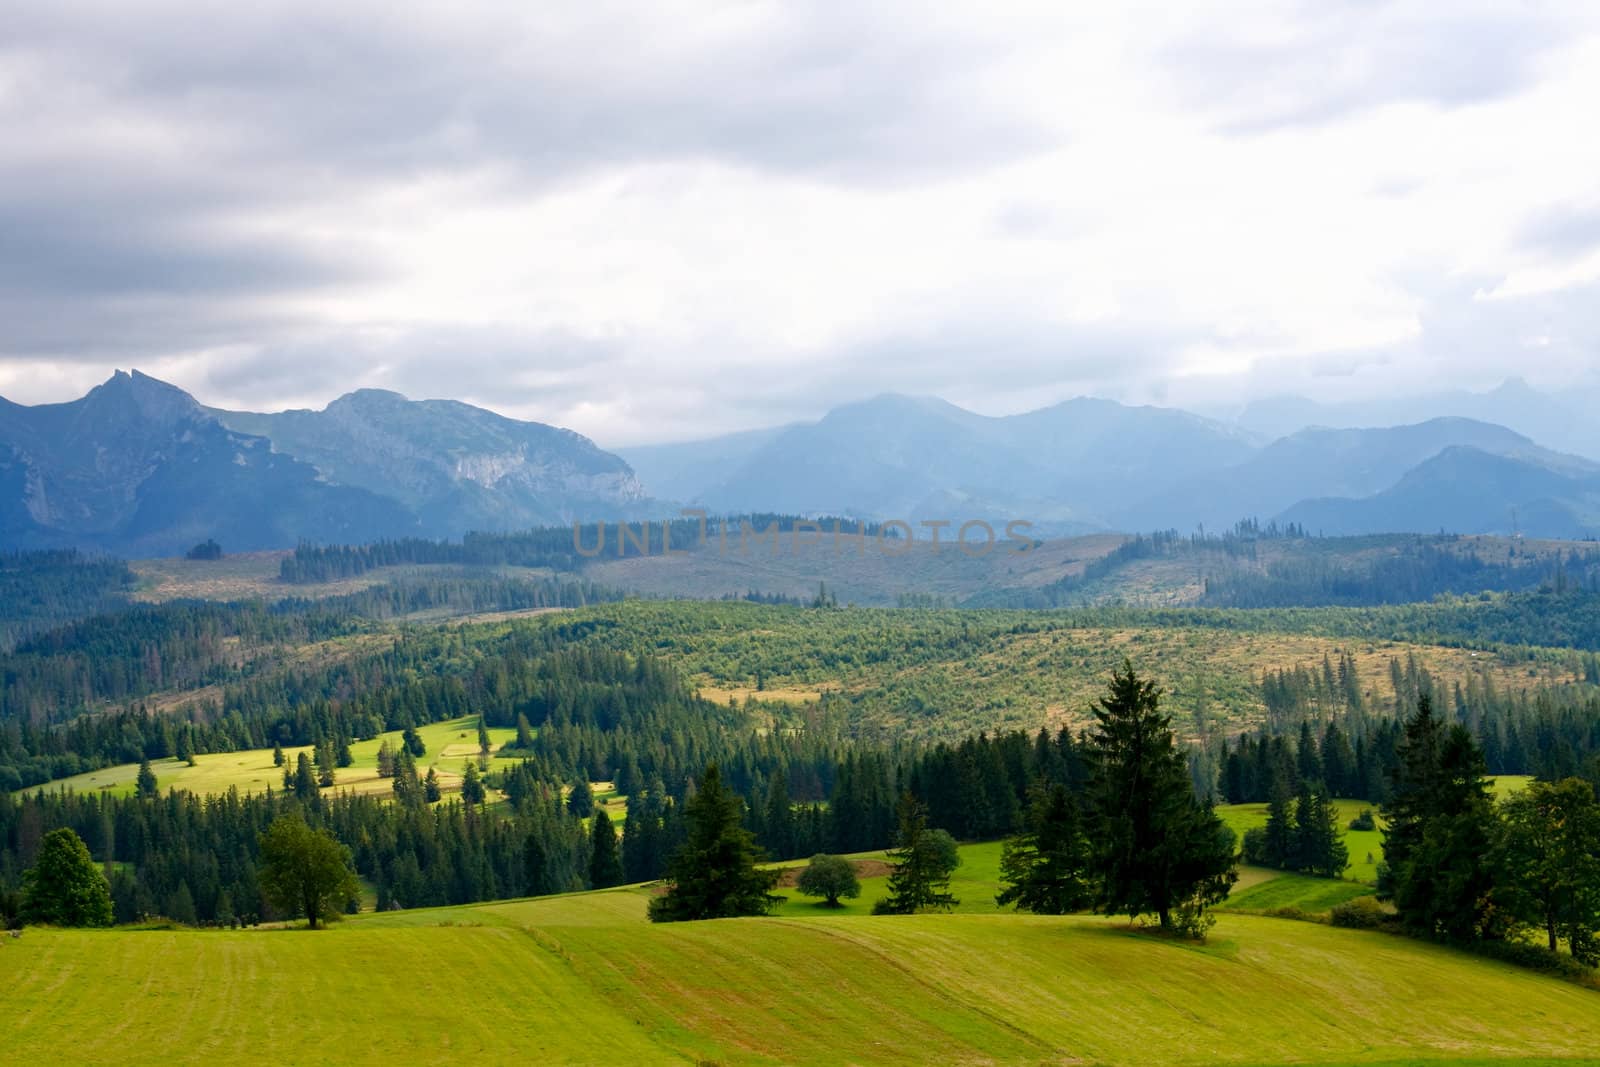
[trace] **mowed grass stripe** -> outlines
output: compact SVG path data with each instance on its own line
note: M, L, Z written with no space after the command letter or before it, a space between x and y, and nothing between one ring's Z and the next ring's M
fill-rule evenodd
M643 921L644 892L629 890L356 918L329 930L30 932L0 949L0 1048L12 1062L236 1063L417 1062L650 1064L707 1061L725 1064L1101 1063L1108 1064L1366 1064L1536 1058L1582 1060L1600 1053L1600 993L1440 947L1374 933L1240 915L1223 915L1206 947L1165 941L1101 916L1050 918L1005 914L755 919L655 926Z

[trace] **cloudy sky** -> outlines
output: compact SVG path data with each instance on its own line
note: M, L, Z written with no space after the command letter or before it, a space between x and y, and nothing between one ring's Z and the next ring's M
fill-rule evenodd
M0 395L29 403L72 398L119 367L140 367L214 404L262 410L316 405L363 384L460 399L578 429L613 446L777 423L883 391L930 393L997 415L1085 393L1214 409L1282 391L1348 399L1523 377L1549 387L1594 382L1600 360L1600 10L1593 3L1343 2L1198 4L582 3L400 5L357 1L235 5L0 1Z

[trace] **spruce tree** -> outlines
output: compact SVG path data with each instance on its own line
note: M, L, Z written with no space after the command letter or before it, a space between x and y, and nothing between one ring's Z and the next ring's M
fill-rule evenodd
M1341 878L1348 863L1348 848L1344 841L1344 831L1340 823L1337 810L1321 783L1308 782L1303 783L1296 809L1296 860L1294 869L1326 878Z
M895 848L888 853L892 870L887 879L888 897L875 902L873 914L912 914L926 908L947 910L960 902L949 892L949 878L960 862L953 840L947 832L928 828L925 808L910 792L903 792L897 807L899 824Z
M1379 896L1393 901L1402 923L1417 931L1457 940L1470 940L1500 933L1492 908L1493 870L1486 860L1497 834L1483 756L1463 726L1446 727L1434 714L1431 700L1425 693L1417 700L1417 712L1407 720L1397 751L1398 764L1392 777L1390 796L1383 809L1387 822L1384 838L1385 865L1380 869Z
M463 801L469 805L478 805L483 803L486 797L486 791L475 764L469 762L466 766L463 774L462 793Z
M149 760L141 759L136 779L136 794L143 798L152 798L158 795L159 790L157 778L152 769Z
M1009 904L1039 914L1064 914L1085 909L1093 902L1089 844L1083 833L1077 803L1062 784L1057 783L1034 789L1023 832L1004 842L1000 868L1004 888L995 901L1002 906Z
M592 820L590 840L591 850L589 873L590 887L594 889L608 888L622 883L623 872L618 850L617 837L611 820L604 810L598 810Z
M1160 689L1152 682L1139 678L1127 660L1113 675L1108 694L1094 710L1096 724L1087 741L1093 770L1090 791L1094 814L1094 860L1098 879L1097 908L1106 913L1157 914L1163 929L1173 929L1173 912L1181 907L1197 923L1207 907L1225 898L1235 879L1233 835L1210 807L1195 799L1184 757L1177 749L1169 717L1160 711Z
M668 867L668 892L650 901L649 916L655 922L691 920L767 914L782 898L771 894L779 873L756 866L766 858L756 846L751 833L742 826L742 804L738 796L723 786L718 765L710 764L683 812L687 828L686 842L674 853Z
M593 793L587 777L583 776L573 786L568 796L567 801L568 810L575 816L581 819L589 818L594 812L595 808Z

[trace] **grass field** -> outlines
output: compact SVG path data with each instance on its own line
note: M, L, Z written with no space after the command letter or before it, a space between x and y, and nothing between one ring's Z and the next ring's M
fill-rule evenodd
M0 1049L15 1063L419 1063L656 1064L1342 1064L1580 1062L1600 1050L1600 993L1437 947L1382 934L1224 914L1205 947L1168 942L1100 917L1045 918L1006 914L876 918L837 914L653 926L643 920L646 893L630 889L534 900L363 916L324 931L31 931L0 948Z
M200 794L219 794L236 787L241 793L264 792L267 787L282 789L282 769L274 766L270 748L218 754L198 755L193 767L175 758L152 762L160 789L181 789ZM472 716L417 728L427 750L418 761L419 773L426 774L428 767L435 767L444 792L458 792L465 763L478 755L477 718ZM386 793L392 790L392 781L378 776L376 756L384 738L398 749L402 732L397 731L351 745L353 766L336 770L334 790L350 790L361 793ZM118 795L132 794L139 765L124 764L52 782L38 790L106 791ZM514 729L489 729L493 752L516 737ZM287 763L292 766L300 752L312 755L310 747L284 748ZM515 759L493 755L490 766L515 764Z

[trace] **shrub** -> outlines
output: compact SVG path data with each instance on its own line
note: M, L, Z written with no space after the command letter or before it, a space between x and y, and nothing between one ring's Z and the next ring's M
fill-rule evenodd
M1389 922L1391 917L1383 908L1374 896L1362 896L1334 906L1329 912L1329 920L1332 925L1339 927L1366 929L1374 929L1382 926Z
M1364 809L1348 823L1348 829L1355 831L1371 831L1376 829L1375 818L1371 809Z

